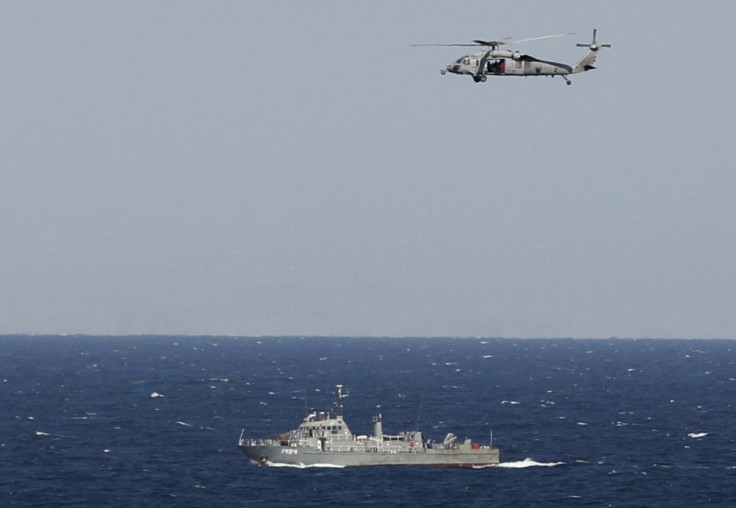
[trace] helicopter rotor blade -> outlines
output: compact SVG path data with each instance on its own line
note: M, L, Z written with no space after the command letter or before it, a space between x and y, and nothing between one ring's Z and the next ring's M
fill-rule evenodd
M411 44L410 47L445 47L449 46L470 47L475 47L481 45L476 43L461 43L439 44L433 44Z
M538 37L515 40L509 41L512 43L518 43L531 41L544 39L561 37L566 36L574 35L574 33L561 33L559 34L555 34L542 36Z
M511 37L507 37L499 40L473 40L477 45L484 46L495 47L499 46L504 45L511 41Z
M515 43L519 43L550 38L553 38L574 35L574 33L562 33L560 34L555 34L523 39L515 40L511 37L507 37L499 40L474 40L473 43L460 43L438 44L411 44L412 47L428 46L432 46L436 47L441 46L472 47L481 46L495 48L499 46Z
M441 47L445 46L458 47L468 47L489 46L494 47L506 44L512 38L508 37L500 40L475 40L471 43L434 43L412 44L409 46L416 47Z

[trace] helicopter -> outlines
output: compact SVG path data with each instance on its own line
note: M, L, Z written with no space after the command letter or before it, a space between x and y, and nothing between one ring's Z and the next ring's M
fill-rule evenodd
M449 73L461 75L470 75L476 83L486 81L488 76L561 76L568 86L572 83L567 76L595 69L594 65L599 48L610 48L611 44L601 44L596 41L597 29L593 29L592 43L577 43L576 47L587 47L588 51L575 65L571 65L538 59L529 55L516 51L502 50L497 48L510 43L518 43L542 39L572 35L571 33L550 35L513 41L509 38L498 40L475 40L471 43L463 44L415 44L411 46L479 46L489 48L483 51L464 55L440 71L442 75Z

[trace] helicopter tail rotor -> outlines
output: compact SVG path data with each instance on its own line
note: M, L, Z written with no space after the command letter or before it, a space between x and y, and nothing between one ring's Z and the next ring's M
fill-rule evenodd
M596 39L597 35L597 29L594 27L593 32L592 42L587 44L585 43L577 43L576 46L579 47L588 47L592 51L597 51L601 48L610 48L612 44L601 44L597 43Z
M577 44L578 47L587 47L589 50L573 68L572 74L574 74L595 69L594 64L596 60L597 54L600 48L610 48L612 44L599 44L596 39L597 35L597 29L593 29L593 35L592 42L588 44L580 43Z

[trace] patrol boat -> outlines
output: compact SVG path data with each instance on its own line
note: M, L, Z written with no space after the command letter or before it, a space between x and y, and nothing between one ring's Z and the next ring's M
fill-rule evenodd
M459 442L454 433L448 433L441 443L429 440L418 430L403 432L392 435L383 433L380 413L373 418L374 432L372 436L352 434L342 415L343 385L337 385L337 398L334 417L330 412L311 413L306 416L298 428L270 439L253 439L244 437L244 428L239 438L239 447L256 466L328 467L410 465L422 465L468 467L479 467L499 464L499 450L492 445L492 435L490 444L482 445L469 439Z

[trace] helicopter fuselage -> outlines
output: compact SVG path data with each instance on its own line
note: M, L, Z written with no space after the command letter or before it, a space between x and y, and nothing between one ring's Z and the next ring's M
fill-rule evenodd
M517 51L499 50L499 46L509 43L508 39L496 40L474 40L472 44L466 43L440 44L416 44L412 46L480 46L489 48L483 51L467 54L461 57L441 70L441 74L450 73L460 75L469 75L477 82L485 82L488 76L561 76L567 85L572 84L567 75L580 73L595 69L594 65L598 51L602 48L610 48L612 44L603 44L596 41L597 29L593 29L592 43L577 43L576 47L588 47L588 52L574 65L570 65L551 61L541 60ZM558 37L571 34L557 34L528 39L516 40L517 43L553 37Z
M485 52L481 52L465 55L441 70L441 74L450 73L461 75L470 75L477 81L485 81L485 76L544 76L567 75L573 73L573 68L569 65L555 62L540 60L525 54L503 50L493 50ZM483 70L481 66L486 66Z

